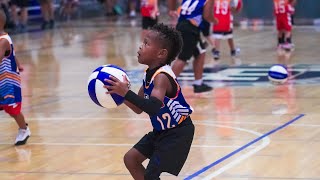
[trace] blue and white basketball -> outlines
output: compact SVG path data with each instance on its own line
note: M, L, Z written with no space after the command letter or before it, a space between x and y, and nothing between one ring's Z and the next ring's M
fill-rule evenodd
M288 78L288 72L285 66L280 64L276 64L278 65L274 65L269 69L268 76L269 79L272 84L282 84L286 82Z
M107 64L109 65L103 65L94 70L90 76L89 75L88 84L88 92L90 97L94 103L102 107L107 108L114 108L120 105L124 102L124 97L121 96L116 94L105 94L108 90L102 86L107 85L111 85L103 80L105 79L109 79L110 75L114 76L115 77L121 81L123 81L123 75L125 75L129 81L129 79L125 71L121 68L115 65Z

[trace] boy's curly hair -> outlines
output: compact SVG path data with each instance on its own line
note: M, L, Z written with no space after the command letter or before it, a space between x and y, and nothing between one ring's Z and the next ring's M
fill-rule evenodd
M158 32L159 35L158 38L161 43L163 47L163 48L167 49L168 53L166 64L170 65L173 60L177 57L180 52L182 48L183 44L182 38L180 32L173 28L163 24L164 23L159 23L161 24L157 24L150 28L150 30L157 32Z

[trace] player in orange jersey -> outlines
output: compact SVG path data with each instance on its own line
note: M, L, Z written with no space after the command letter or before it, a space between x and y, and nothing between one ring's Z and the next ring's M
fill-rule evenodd
M216 0L214 6L214 15L219 21L219 23L213 26L212 31L213 29L213 34L212 36L215 40L215 48L211 49L215 60L218 60L220 57L220 40L223 39L227 39L229 44L231 57L236 58L236 57L239 53L239 49L236 49L233 39L233 17L232 13L234 13L239 12L242 8L242 0L234 1L236 0Z
M283 49L287 51L291 51L293 49L293 45L291 40L292 28L292 22L291 17L295 10L294 7L296 0L274 0L274 12L276 20L276 24L278 33L278 48Z

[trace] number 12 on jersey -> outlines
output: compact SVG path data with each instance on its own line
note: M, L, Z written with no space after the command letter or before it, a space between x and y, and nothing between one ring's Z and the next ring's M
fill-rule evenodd
M161 117L157 116L157 120L160 124L162 129L163 130L175 127L175 125L172 125L171 127L171 116L167 113L163 113ZM166 128L163 126L165 126L164 124L166 121Z

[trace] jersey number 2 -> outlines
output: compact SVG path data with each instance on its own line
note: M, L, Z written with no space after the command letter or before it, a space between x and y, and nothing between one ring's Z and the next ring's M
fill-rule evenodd
M174 127L176 126L174 125L171 126L171 116L167 113L162 114L162 116L160 119L157 115L157 120L161 125L162 130L167 129ZM167 125L166 129L164 126L164 122L163 124L164 121L162 120L166 120L167 121Z

